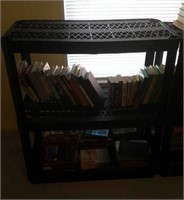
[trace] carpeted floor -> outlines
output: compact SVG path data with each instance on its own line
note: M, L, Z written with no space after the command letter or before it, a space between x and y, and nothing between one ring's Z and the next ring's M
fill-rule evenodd
M1 198L4 199L70 199L74 198L75 199L123 199L183 199L183 177L166 177L154 176L153 178L139 179L132 179L114 180L100 181L78 182L53 183L49 184L30 184L26 178L26 172L19 138L18 133L1 133L1 142L2 146L1 151L2 156L1 159Z

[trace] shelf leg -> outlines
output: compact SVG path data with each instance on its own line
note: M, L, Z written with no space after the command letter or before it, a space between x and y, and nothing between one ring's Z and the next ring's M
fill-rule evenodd
M155 57L154 65L161 65L162 63L163 56L163 52L161 51L157 51Z
M8 47L8 45L5 39L2 40L2 45L5 61L7 69L9 82L11 90L12 98L13 98L14 106L17 118L17 123L19 130L21 142L23 149L23 151L28 177L31 173L32 160L32 156L31 145L30 140L28 132L26 128L26 124L25 115L24 110L25 112L24 106L21 90L19 83L19 78L17 72L17 68L16 64L15 57L14 53Z
M22 60L26 60L29 65L31 64L31 58L29 53L21 53L21 58Z
M145 65L147 67L151 65L153 65L154 58L155 52L151 52L153 51L149 52L146 52Z

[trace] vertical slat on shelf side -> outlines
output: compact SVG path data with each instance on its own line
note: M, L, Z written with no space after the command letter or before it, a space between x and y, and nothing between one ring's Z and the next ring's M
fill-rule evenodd
M171 94L171 90L173 82L174 71L175 67L175 63L178 46L178 43L174 42L171 42L171 48L168 50L167 55L165 69L163 84L163 87L161 97L161 101L163 104L165 108L163 109L167 109L167 106L169 98Z
M161 65L162 63L163 56L163 52L161 51L157 51L155 57L154 65Z
M26 60L30 66L31 62L31 58L29 53L22 52L21 54L21 58L22 60Z
M167 55L165 69L164 77L161 95L160 102L160 107L158 115L158 123L156 127L155 142L155 154L157 158L158 159L156 159L159 165L158 171L162 171L164 167L166 167L168 163L163 164L166 160L165 161L166 157L162 163L162 156L165 156L169 146L170 145L171 135L169 134L166 135L165 130L166 132L172 129L170 128L172 127L167 127L165 124L165 118L167 115L168 100L170 95L171 95L171 91L175 66L176 55L178 47L178 43L176 42L170 42L170 47L168 51L167 50ZM158 55L156 55L155 64L160 64L161 58L163 56L163 52L158 51ZM167 144L164 147L162 146L163 142Z
M172 89L172 93L170 98L170 102L168 102L172 105L170 106L173 106L180 103L180 100L184 97L182 96L183 94L183 39L180 43L179 52L179 54L176 67L174 78L174 83Z
M15 110L17 119L17 123L20 135L22 147L23 147L23 151L28 177L31 173L31 161L32 156L31 151L31 145L29 136L28 131L26 127L25 116L24 109L24 105L22 97L21 90L19 83L19 79L18 77L16 63L14 53L11 51L9 47L10 45L6 39L7 38L2 38L2 47L4 55L7 71L9 81Z
M172 100L170 99L174 99L176 98L174 92L173 94L173 89L174 87L177 91L176 86L176 81L175 83L176 78L176 74L180 75L176 72L174 74L175 67L175 63L178 46L178 43L173 44L171 49L167 52L166 69L165 69L162 98L163 112L165 114L160 116L167 117L167 119L163 121L162 137L160 139L160 150L158 155L159 169L158 168L160 175L166 176L167 174L167 168L169 167L170 153L170 149L172 137L172 135L174 128L173 123L173 119L172 112L168 112L170 111L170 104ZM180 54L177 65L176 70L177 71L178 65L182 64L181 63L181 56L182 52L180 49ZM162 119L159 120L162 121Z
M145 65L147 67L151 65L153 65L154 58L155 52L151 51L147 51L149 52L146 52Z
M166 123L166 127L165 134L163 139L162 152L163 157L165 161L166 162L162 163L161 167L165 167L163 171L161 172L165 175L164 171L167 166L166 167L165 163L168 163L169 166L170 154L172 138L174 130L174 127L181 123L182 120L179 118L182 118L180 109L182 109L180 106L183 96L183 41L181 41L180 44L179 51L179 55L177 63L176 68L175 74L173 80L173 84L171 90L171 94L169 100L169 107L168 109L170 117L169 118L170 120ZM179 111L178 109L179 107Z
M173 130L174 128L172 124L169 124L165 125L165 126L163 130L163 136L161 141L161 145L160 152L158 155L159 167L159 171L160 175L167 175L167 169L169 165L170 149L170 148L172 137Z

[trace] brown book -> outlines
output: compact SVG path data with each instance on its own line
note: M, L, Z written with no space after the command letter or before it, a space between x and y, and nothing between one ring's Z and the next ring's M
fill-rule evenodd
M105 97L104 93L100 85L95 78L92 73L93 72L87 72L86 77L81 79L81 81L82 85L86 92L89 96L91 100L95 106L95 107L99 107L100 106L104 103Z
M88 81L89 79L89 81L95 90L100 100L101 101L102 101L106 98L105 97L104 93L100 85L94 76L91 71L89 72L88 72L85 79Z
M130 96L129 104L127 104L131 106L134 105L134 103L138 89L141 81L140 80L140 76L138 75L133 75L132 80L132 84Z
M112 107L114 104L114 82L115 80L113 76L111 76L107 78L107 82L108 92L109 103Z
M108 164L110 161L109 153L107 148L104 148L100 149L84 149L80 151L80 165L82 170L93 169L103 167L103 166Z
M38 71L39 70L39 66L38 62L35 62L32 68L27 75L28 75L28 76L32 82L34 86L35 90L36 89L39 96L42 102L47 101L49 98L47 91L45 88L45 86L43 82L40 78Z
M127 80L126 76L122 76L122 105L121 103L122 107L125 107L126 105L126 101L127 87Z
M157 75L156 77L155 70L152 68L154 67L150 65L150 66L146 68L149 78L150 82L149 80L149 85L146 93L143 100L143 104L148 104L148 101L155 86L157 79Z
M48 97L50 98L48 99L55 100L61 100L61 97L55 87L54 82L53 73L56 69L58 67L57 65L54 69L54 67L51 68L47 62L44 66L40 66L38 70L38 72L40 79L42 82ZM44 70L47 67L50 69Z
M127 81L127 85L126 98L126 106L128 106L130 101L131 93L132 83L132 79L133 77L132 76L128 76L126 77Z
M73 106L75 106L79 104L76 99L73 92L71 87L68 81L68 78L67 77L70 70L69 67L64 67L63 66L62 71L61 70L58 78L60 85L63 89L66 95L70 101Z
M19 62L18 66L18 70L19 80L21 88L23 99L26 94L33 102L39 102L39 98L36 94L34 90L33 90L30 82L26 78L26 76L25 76L32 67L32 65L27 65L29 64L25 61L20 61L22 62Z
M88 103L88 105L91 105L89 106L94 107L94 104L92 99L91 98L88 90L85 90L84 86L83 85L83 79L86 77L87 71L83 66L82 68L79 64L79 66L74 75L75 75L75 79L78 84L80 89L82 93L86 99Z
M78 84L75 80L74 76L71 74L69 78L68 76L68 84L69 82L71 89L72 87L72 90L76 97L79 103L79 105L84 106L82 107L86 107L88 104L88 103L86 99L81 91L81 89L80 89Z

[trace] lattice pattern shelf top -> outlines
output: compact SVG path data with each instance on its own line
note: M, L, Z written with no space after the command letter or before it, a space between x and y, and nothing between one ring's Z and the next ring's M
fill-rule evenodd
M144 19L134 20L108 20L99 21L101 20L91 21L63 21L37 20L33 21L33 20L20 21L16 22L12 29L7 33L7 38L14 41L25 40L46 40L73 41L88 41L86 42L95 41L109 41L146 40L151 40L167 39L176 38L177 36L167 25L158 20L152 19Z

